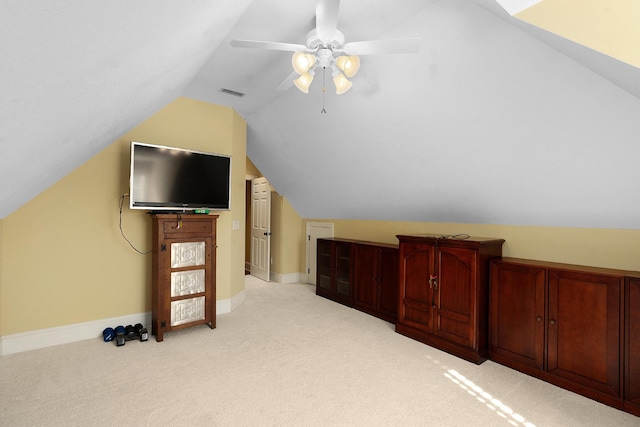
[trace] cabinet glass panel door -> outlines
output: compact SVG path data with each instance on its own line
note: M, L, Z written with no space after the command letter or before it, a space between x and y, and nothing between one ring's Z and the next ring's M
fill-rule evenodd
M317 281L316 285L320 288L327 290L331 290L331 243L323 240L318 240L317 245Z
M347 297L351 295L351 245L350 243L345 244L341 243L336 243L336 292L339 294Z

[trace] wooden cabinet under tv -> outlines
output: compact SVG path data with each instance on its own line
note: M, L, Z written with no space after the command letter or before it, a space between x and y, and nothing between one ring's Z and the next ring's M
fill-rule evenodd
M333 238L317 239L316 294L367 313L387 321L394 323L396 319L397 309L397 245L351 239Z
M152 332L158 341L163 341L164 333L206 323L214 330L216 323L216 225L217 215L180 214L152 214Z
M614 407L622 409L624 399L640 413L640 325L640 279L627 279L627 306L625 315L625 271L509 258L492 261L491 270L490 324L490 358L494 361ZM624 332L625 317L627 325L626 338ZM623 362L626 358L627 366L623 371Z
M399 242L399 284L397 332L437 348L478 364L486 360L487 356L488 295L489 291L489 259L501 256L504 239L476 238L472 237L458 238L445 238L435 235L424 235L414 236L398 235Z

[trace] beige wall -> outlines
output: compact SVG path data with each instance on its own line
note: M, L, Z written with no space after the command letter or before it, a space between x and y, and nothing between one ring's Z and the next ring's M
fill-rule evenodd
M305 268L306 252L299 252L300 242L305 246L305 230L303 230L303 221L287 199L283 197L282 211L283 223L287 226L283 228L281 250L282 263L280 272L283 274L305 272ZM303 267L300 269L300 264Z
M304 268L299 270L301 262L304 266L304 254L300 254L299 247L300 240L304 241L304 234L300 232L302 220L287 199L275 192L272 192L272 218L271 216L272 226L271 253L273 260L271 267L274 273L283 274L299 273L304 271Z
M635 271L640 271L640 230L604 229L597 229L496 225L435 223L420 222L369 221L347 220L312 220L307 221L319 221L334 222L334 236L391 243L397 243L396 234L407 234L432 233L445 235L468 234L472 236L502 238L506 240L503 249L503 256L524 258ZM299 268L304 268L304 262Z
M246 158L246 174L247 176L258 177L262 177L263 175L251 161L249 158Z
M137 254L124 240L119 231L119 199L128 191L130 140L232 155L232 210L220 213L217 241L217 299L229 299L244 289L244 198L246 143L246 125L243 119L231 109L185 98L178 98L6 218L1 223L0 329L0 335L4 335L151 311L151 256ZM145 211L129 210L127 199L121 216L124 231L129 240L142 251L150 250L150 220ZM236 231L232 230L232 220L240 221L241 227Z
M232 224L226 223L229 228L227 245L230 249L229 253L230 257L226 265L229 270L229 276L217 275L218 300L231 298L244 290L244 245L245 215L246 153L246 121L232 109L224 108L231 117L232 121L231 153L232 157L232 188L231 211L227 213L231 220L239 221L239 228L233 230ZM228 286L229 290L226 294L222 291ZM223 108L208 104L204 104L214 108ZM218 245L218 254L222 249Z

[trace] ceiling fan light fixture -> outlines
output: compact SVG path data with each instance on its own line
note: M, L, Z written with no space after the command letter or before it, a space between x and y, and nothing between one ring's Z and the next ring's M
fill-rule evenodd
M293 68L297 73L301 75L309 71L314 64L316 60L315 55L305 53L301 51L293 53L292 60L292 64Z
M343 94L349 90L352 86L352 82L347 79L342 73L338 73L333 76L333 80L336 87L336 94L340 95Z
M308 93L315 74L316 69L323 69L322 84L323 98L326 91L326 71L330 70L336 89L336 94L342 94L348 91L352 86L350 79L358 73L360 66L360 55L367 55L397 53L411 53L419 51L421 42L419 38L396 39L386 40L373 40L345 43L345 38L343 33L337 29L338 15L341 0L316 0L315 28L308 33L306 39L306 44L298 44L267 41L262 41L235 39L230 42L232 47L253 48L291 52L292 67L299 76L295 79L288 77L276 89L288 89L292 81L298 89L304 93ZM501 2L538 2L543 0L496 0Z
M295 85L300 91L304 93L308 93L309 91L310 84L312 83L314 76L312 72L304 72L297 78L293 80L293 81Z
M350 78L355 76L359 70L360 66L360 60L359 56L355 55L348 56L344 55L340 55L336 60L336 65L343 71L345 76Z

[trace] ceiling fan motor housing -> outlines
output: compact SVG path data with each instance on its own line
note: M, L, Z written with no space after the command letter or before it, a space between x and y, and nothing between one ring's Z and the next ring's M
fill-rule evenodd
M332 40L328 40L320 38L317 34L317 30L315 29L307 33L307 46L309 49L314 51L318 49L324 48L328 49L333 52L334 50L342 48L345 42L345 38L342 32L336 30L335 34Z

